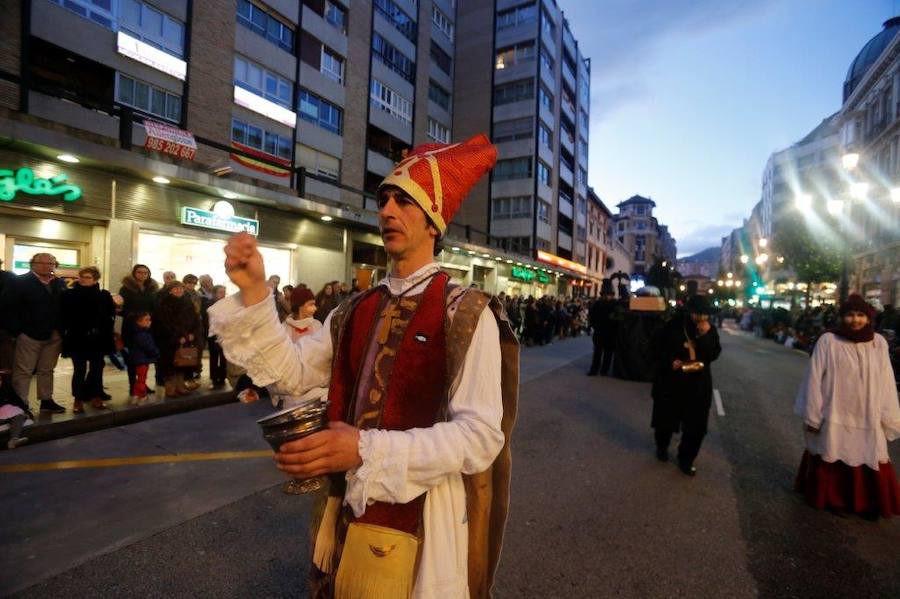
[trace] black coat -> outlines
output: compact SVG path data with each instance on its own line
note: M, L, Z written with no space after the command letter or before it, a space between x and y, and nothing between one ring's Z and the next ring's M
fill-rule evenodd
M659 342L659 359L656 376L652 387L653 407L652 426L659 429L676 431L684 424L699 432L705 432L708 415L712 400L713 390L711 364L722 353L717 330L713 325L706 334L697 337L696 326L687 314L673 319L662 332ZM688 373L671 368L676 359L685 362L689 360L689 350L685 347L686 335L694 341L697 359L705 364L705 368L698 372Z
M24 334L33 339L43 341L49 340L54 331L61 331L61 297L67 291L63 279L53 278L48 285L44 285L35 274L30 272L18 276L4 287L2 299L0 299L0 312L3 312L7 330L14 336Z
M109 292L96 285L87 287L76 284L62 296L62 319L63 355L75 358L88 358L115 352L113 329L115 314L115 305Z
M187 339L187 335L196 335L200 324L198 315L191 300L187 296L177 297L167 294L161 300L153 317L153 331L160 354L158 365L162 377L174 373L174 355L179 346L179 338Z
M151 278L146 281L142 288L132 276L126 276L122 282L122 286L119 291L119 295L123 297L122 314L123 318L127 319L134 314L141 312L146 312L152 315L157 307L158 300L157 296L159 287L155 280Z
M605 347L614 348L616 342L617 322L613 319L618 303L614 300L601 299L595 301L591 306L589 312L589 322L597 341Z

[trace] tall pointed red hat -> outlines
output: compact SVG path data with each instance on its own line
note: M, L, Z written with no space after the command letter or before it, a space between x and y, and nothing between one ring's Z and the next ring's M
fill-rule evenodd
M477 181L494 166L497 156L496 149L485 134L479 134L463 142L452 144L424 144L413 149L379 185L379 190L385 186L397 186L415 200L442 235L463 201Z

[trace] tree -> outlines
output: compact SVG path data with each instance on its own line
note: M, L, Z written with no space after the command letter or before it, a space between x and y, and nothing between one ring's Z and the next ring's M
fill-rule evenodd
M811 231L800 213L786 214L780 220L775 234L774 246L778 253L784 257L786 266L793 269L800 281L807 284L806 306L809 306L809 293L812 284L833 281L840 277L843 261L842 242L837 236L817 234Z

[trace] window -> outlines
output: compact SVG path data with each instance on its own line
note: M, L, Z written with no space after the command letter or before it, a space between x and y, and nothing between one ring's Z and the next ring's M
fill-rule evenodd
M446 15L433 4L432 7L432 19L437 28L445 34L450 41L453 41L454 37L454 25Z
M550 218L551 206L550 204L542 200L538 200L538 217L541 221L545 223L550 224L551 220Z
M294 32L291 27L274 16L269 14L263 9L247 0L238 0L237 7L237 22L243 25L289 53L293 53L294 43Z
M117 72L116 91L116 100L121 104L126 105L163 119L177 123L181 121L181 96L168 92Z
M534 97L534 80L531 78L496 86L494 90L494 105L500 105L530 99Z
M301 90L299 96L298 116L303 119L331 132L341 136L342 124L342 110L333 104L305 90Z
M577 178L577 183L584 185L587 185L587 170L582 167L578 167L576 176Z
M371 81L370 92L370 97L373 107L379 108L408 123L412 123L412 103L401 95L378 80L373 78Z
M437 142L446 144L450 142L450 129L437 121L429 117L428 120L428 130L427 135L432 139Z
M552 74L554 71L554 61L548 50L542 44L540 51L540 56L541 68L546 71Z
M113 0L50 0L55 3L81 16L109 29L113 29L115 22L113 11Z
M543 162L539 160L538 163L537 170L538 180L543 184L549 186L551 185L551 169Z
M534 2L528 3L501 11L497 14L496 29L500 30L526 23L534 22L536 18L536 6Z
M492 218L497 219L526 218L531 216L531 208L532 200L531 196L515 196L517 197L497 198L493 199L492 204Z
M236 56L235 61L234 84L289 109L292 105L292 96L293 84L289 81L244 58Z
M532 61L535 59L535 47L534 40L524 42L503 48L497 51L495 59L495 69L500 70L516 65Z
M542 144L549 148L553 148L553 138L552 133L548 127L547 128L542 122L539 126L539 138Z
M522 237L500 237L492 236L492 241L495 247L521 254L531 254L531 248L530 237L526 236Z
M534 122L532 116L523 118L496 122L494 125L493 139L494 143L499 143L523 139L529 139L533 137L534 133Z
M415 63L377 33L373 33L372 42L373 52L382 62L409 82L414 84L415 78Z
M260 127L246 123L233 117L232 124L232 140L239 143L264 152L285 160L291 160L292 140L288 137L264 130Z
M136 0L120 0L119 9L119 29L140 40L177 57L182 58L184 54L184 27L183 23L148 5Z
M530 178L532 175L532 165L530 157L498 160L493 171L493 179L496 181Z
M438 67L448 75L452 75L452 58L432 40L430 48L430 58Z
M555 25L551 17L547 11L542 7L542 26L544 34L551 39L555 39Z
M557 219L558 229L562 232L570 236L572 235L573 231L573 223L572 219L564 214L560 213Z
M429 80L429 98L444 109L450 111L450 106L451 96L449 92L432 80Z
M392 0L374 0L374 4L377 11L381 14L390 22L408 39L416 44L417 27L415 22Z
M340 160L334 156L324 153L302 144L297 144L296 149L296 154L297 166L305 168L309 172L332 179L337 183L340 178Z
M320 70L325 75L340 84L343 84L344 70L344 60L342 57L323 45L322 47L321 64Z
M347 33L347 12L344 8L333 2L325 0L324 19L329 23L337 28L345 34Z
M550 93L544 85L540 85L539 90L539 104L552 111L554 99L552 93Z

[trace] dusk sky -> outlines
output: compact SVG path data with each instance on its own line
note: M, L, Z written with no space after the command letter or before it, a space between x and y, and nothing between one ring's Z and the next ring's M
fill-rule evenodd
M589 183L610 208L636 193L653 198L658 205L655 215L668 226L678 242L678 256L685 256L720 243L720 237L741 224L760 197L761 178L769 154L793 144L840 107L843 81L851 61L865 44L895 12L896 0L559 0L584 55L592 59L592 112Z

